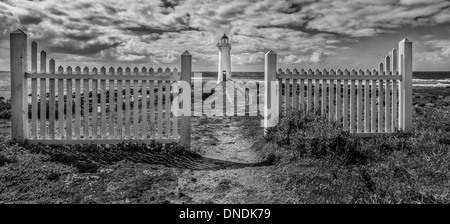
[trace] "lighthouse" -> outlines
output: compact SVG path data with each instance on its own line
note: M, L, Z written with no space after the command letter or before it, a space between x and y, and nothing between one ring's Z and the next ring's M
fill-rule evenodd
M219 52L218 74L218 83L225 81L231 78L231 54L230 56L231 45L228 38L225 33L221 38L219 43L217 45Z

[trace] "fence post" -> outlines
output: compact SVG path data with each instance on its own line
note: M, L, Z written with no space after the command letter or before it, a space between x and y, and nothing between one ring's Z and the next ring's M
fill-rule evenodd
M11 110L12 108L11 133L12 139L22 145L23 145L28 136L28 125L27 102L26 98L28 89L25 77L25 73L27 69L27 35L21 30L19 29L10 33L10 58L11 80Z
M187 116L183 114L181 117L180 122L180 145L186 149L190 149L191 144L191 113ZM180 81L184 81L189 83L190 86L191 84L191 78L192 62L192 58L191 54L187 51L185 51L181 56L181 74ZM184 88L182 94L189 94L189 99L191 99L191 92L187 92ZM187 102L183 101L183 109L186 105L186 103L191 103L191 100ZM189 107L190 109L190 104Z
M274 126L278 122L278 118L279 114L277 113L280 106L279 97L272 97L273 94L278 95L278 89L272 89L272 82L278 84L276 76L277 66L277 55L274 51L270 50L265 54L264 87L265 87L264 94L264 104L265 102L264 111L264 135L268 134L267 133L267 129ZM269 120L269 114L271 118ZM278 116L275 118L272 116ZM277 87L280 88L282 87Z
M405 132L411 132L413 127L412 122L412 42L407 39L403 39L403 40L399 42L398 52L399 56L399 66L398 66L400 74L402 77L400 92L400 113L401 113L399 121L399 127Z

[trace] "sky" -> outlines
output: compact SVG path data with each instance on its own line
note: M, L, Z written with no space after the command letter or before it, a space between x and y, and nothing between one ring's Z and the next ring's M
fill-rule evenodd
M193 71L216 71L218 62L218 50L216 46L224 32L231 38L232 71L264 71L264 53L271 49L278 54L278 66L282 68L357 69L374 69L392 49L398 47L398 42L405 38L413 42L413 71L450 71L450 0L279 0L135 0L48 0L36 1L14 0L0 0L0 70L9 70L9 33L19 28L27 34L29 42L34 41L38 42L38 51L45 50L49 59L54 58L57 65L88 67L128 67L180 67L180 56L186 49L193 56Z

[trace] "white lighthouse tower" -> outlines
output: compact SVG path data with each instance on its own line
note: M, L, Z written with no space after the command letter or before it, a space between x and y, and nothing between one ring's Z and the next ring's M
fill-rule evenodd
M218 81L219 83L223 81L225 81L231 78L231 54L230 56L231 45L229 42L229 38L224 34L221 39L217 46L219 50L219 54L218 75Z

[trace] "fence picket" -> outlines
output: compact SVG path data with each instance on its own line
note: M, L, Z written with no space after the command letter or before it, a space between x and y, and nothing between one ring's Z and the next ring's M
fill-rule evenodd
M283 84L282 79L278 79L279 87L279 98L278 96L279 104L279 114L281 114L283 109ZM283 74L283 72L281 68L279 68L277 72L277 74ZM285 109L285 106L284 107Z
M157 92L158 90L157 97L158 95L157 106L157 134L158 132L157 136L158 138L162 138L163 122L162 105L163 101L162 99L163 89L163 85L162 81L158 81L158 85ZM157 76L161 76L162 74L162 69L160 68L158 68L157 72Z
M391 126L390 128L391 122L391 110L390 106L391 90L391 86L390 88L391 83L390 80L386 80L385 83L385 119L384 117L385 121L385 132L390 132L391 130ZM390 56L386 56L385 59L385 75L391 75L390 62Z
M40 138L42 139L46 139L46 125L47 115L46 108L47 110L46 83L46 79L41 77L40 82L40 131ZM46 73L46 53L45 51L41 51L40 57L41 61L40 68L40 72L44 74Z
M133 84L133 95L132 99L133 103L133 130L134 132L133 137L138 140L139 136L139 92L139 81L137 80L135 80ZM135 67L133 71L133 75L136 76L138 76L139 71L137 67Z
M374 133L375 133L377 129L376 120L377 116L376 103L376 99L377 95L376 90L377 92L376 86L377 82L374 78L372 81L371 92L371 132ZM373 76L377 76L378 74L378 72L374 69L371 74Z
M329 84L329 104L329 108L328 113L329 121L334 121L336 120L335 115L336 117L334 109L335 107L335 81L334 79L330 79ZM330 71L330 75L331 75L335 76L336 74L334 70L332 68Z
M72 126L73 104L73 100L72 83L72 79L67 79L66 82L67 87L66 90L67 99L66 106L67 104L66 113L66 139L70 140L73 138L72 133ZM72 73L72 69L69 65L66 70L67 72L67 74L71 75Z
M397 130L398 126L398 113L397 115L398 107L398 103L397 105L398 99L397 80L393 80L392 85L392 119L391 132L393 132ZM398 64L397 57L397 51L395 48L391 51L392 59L391 57L392 63L391 62L392 68L392 75L398 75L397 72L397 62Z
M150 132L151 138L155 138L156 133L155 128L155 95L154 90L155 82L153 81L149 81L149 104L150 120L149 124L150 128ZM154 76L154 72L153 68L150 68L149 71L149 76Z
M170 117L171 113L170 108L170 96L171 90L170 92L171 83L168 79L166 82L165 80L165 112L164 110L165 114L164 117L166 130L165 132L165 136L168 138L170 138L171 134L171 121ZM170 70L168 67L165 72L165 76L169 77L170 75Z
M383 116L384 116L383 109L383 104L384 98L383 94L384 92L383 87L384 83L383 80L379 80L378 89L378 132L383 132L384 127L384 123ZM384 67L383 63L380 63L379 66L379 71L378 75L384 75Z
M297 79L293 79L292 96L293 97L292 99L293 105L291 106L295 109L298 109L298 81ZM293 74L298 75L299 73L297 69L294 69L293 72Z
M108 104L109 112L109 136L108 134L109 139L115 139L115 132L114 127L116 126L115 121L115 116L116 118L115 111L115 82L112 78L108 83L109 91L109 106ZM112 67L110 67L109 71L109 75L113 76L115 73L114 68Z
M131 139L131 134L130 136L131 128L130 114L131 108L130 109L131 100L130 92L131 86L131 82L130 80L126 80L125 83L125 102L126 100L125 107L125 138L127 139ZM128 66L125 71L125 76L129 76L131 74L131 70Z
M104 79L100 80L100 110L101 108L100 117L100 121L101 121L100 125L100 129L101 139L106 139L106 131L107 133L106 124L106 81L107 80ZM106 75L106 69L105 67L101 67L101 75Z
M117 131L116 138L119 139L123 139L123 83L121 79L118 79L117 82L117 128L116 126ZM123 70L120 66L117 70L117 74L118 76L122 76L123 74Z
M175 107L171 110L173 111L172 119L173 129L173 133L172 137L174 138L178 138L178 118L179 117L175 116L178 112L177 107ZM173 95L173 100L174 100L178 99L179 93L179 89L178 82L174 82L173 85L173 91L172 89ZM173 71L173 75L178 74L178 70L175 68ZM175 104L178 104L179 106L179 103L177 100Z
M336 122L339 126L341 124L342 116L342 88L340 76L342 76L342 72L339 68L337 71L336 82Z
M356 123L357 127L357 132L362 134L363 130L363 91L362 80L358 80L358 85L356 90L357 92L357 119ZM358 72L358 75L362 76L364 75L364 71L360 69Z
M37 139L38 115L38 79L36 78L32 78L31 81L31 92L32 96L31 103L31 133L30 138L33 139ZM37 73L37 43L33 40L31 47L31 61L32 73Z
M300 110L304 111L305 109L305 95L304 90L305 92L304 85L304 81L305 81L304 79L300 79L299 86L300 92L299 90L300 106ZM305 70L301 68L300 73L301 76L306 74Z
M370 80L365 80L364 95L364 121L365 123L364 128L364 132L369 133L371 129L370 128L370 98L369 94L370 90ZM371 75L369 70L367 68L364 75L366 76L370 76Z
M148 114L147 107L147 102L148 104L147 95L148 85L148 81L143 81L141 82L142 96L141 100L142 102L142 110L141 108L142 113L141 114L142 118L141 125L142 134L142 138L145 139L147 138L147 112ZM142 75L147 75L147 70L144 66L142 69Z
M355 90L356 92L355 85L355 80L351 80L350 85L350 100L349 111L350 117L349 115L350 121L350 133L355 133L355 123L357 111L355 110L356 104L356 95ZM356 75L356 70L354 69L352 69L350 73L350 75Z
M64 89L64 80L61 78L59 78L58 81L58 137L59 139L63 139L64 137L64 115L65 117L64 108L65 104ZM58 69L58 74L62 75L64 71L62 66L59 66Z
M316 75L314 82L314 109L316 112L319 108L320 110L319 99L319 91L320 85L319 80L320 82L320 77L316 77L320 75L321 75L319 70L317 68L314 73L315 77Z
M92 139L96 140L98 137L98 80L94 79L93 81L92 79L92 111L91 115L92 119ZM98 71L97 68L94 67L92 71L92 75L96 76L98 75Z
M307 79L307 109L309 113L312 109L312 81L311 79ZM313 72L312 69L308 69L307 73L308 75L312 75Z
M345 130L349 130L349 112L348 114L349 106L349 95L348 84L348 80L346 79L344 79L344 88L343 93L344 97L343 102L343 129ZM349 72L346 68L344 71L344 75L349 75Z
M285 110L286 112L290 110L291 108L292 103L290 95L290 91L291 80L289 79L285 79ZM286 68L286 74L291 74L289 67L287 70Z
M322 84L321 88L322 86L321 105L321 116L326 116L326 108L328 104L327 103L327 79L322 79L321 84ZM328 71L325 69L323 69L322 74L323 75L328 75Z
M90 99L89 92L89 79L83 79L83 125L83 139L89 139L89 103ZM84 75L89 75L89 68L87 67L86 66L83 70Z
M50 80L49 78L49 138L54 140L55 136L55 94L56 92L55 79L51 78ZM55 62L52 58L49 62L49 70L50 74L55 74Z
M81 110L81 97L80 99L81 86L80 79L75 79L75 123L75 130L74 128L75 134L75 139L80 139L81 123L81 116L80 118ZM78 65L75 69L76 74L78 75L81 73L81 69Z

